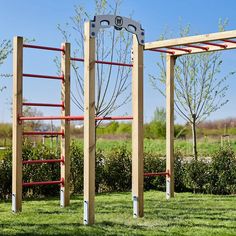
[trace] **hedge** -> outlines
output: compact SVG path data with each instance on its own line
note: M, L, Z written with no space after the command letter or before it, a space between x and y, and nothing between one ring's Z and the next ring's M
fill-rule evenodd
M236 194L236 162L235 155L230 147L226 147L215 152L211 160L201 159L197 161L187 159L182 157L181 153L175 152L175 161L174 165L175 173L175 192L182 192L188 191L201 193L224 194ZM108 150L96 149L96 192L127 191L131 191L131 153L125 145L119 144ZM58 163L48 164L23 165L23 182L50 180L58 180L60 177L60 169ZM82 145L72 141L71 148L71 194L83 193L83 149ZM11 148L4 153L3 158L0 162L0 199L5 199L11 197L11 176L12 162L11 164L12 155ZM30 142L26 142L23 147L23 160L34 159L42 159L57 158L61 155L58 150L51 150L49 147L42 145L35 147ZM23 188L23 195L26 197L31 197L54 196L59 194L58 186L34 186L30 188ZM145 172L160 172L165 170L165 159L157 156L152 153L145 153L144 166ZM152 189L161 190L165 190L165 177L145 177L144 187L146 191Z

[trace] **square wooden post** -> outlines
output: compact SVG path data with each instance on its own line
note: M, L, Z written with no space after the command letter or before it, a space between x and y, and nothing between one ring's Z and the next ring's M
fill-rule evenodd
M60 205L61 207L65 207L69 205L70 201L70 121L68 120L62 120L61 123L61 128L64 132L64 136L62 136L61 141L61 159L64 159L64 163L61 163L61 178L64 182L60 189ZM68 43L64 43L60 46L64 49L64 52L62 52L61 65L61 72L64 77L64 81L62 81L61 98L61 99L64 103L64 107L61 112L62 116L69 116L70 114L70 44Z
M168 55L166 57L166 172L169 172L169 174L166 178L166 198L168 199L172 197L174 197L174 67L176 58L174 56Z
M132 80L132 108L133 112L132 135L132 185L133 207L133 215L135 218L139 217L143 217L144 213L143 187L144 177L144 171L143 148L143 46L139 44L135 34L133 37L133 57Z
M23 37L14 37L13 44L13 112L12 133L13 137L12 142L12 153L13 151L12 158L12 211L15 213L22 211L22 125L17 118L22 115L22 97L23 89L22 85L23 61Z
M95 218L94 214L95 190L95 150L96 146L95 139L95 38L90 38L90 22L85 22L84 38L85 36L84 45L84 224L89 225L94 224L94 220Z

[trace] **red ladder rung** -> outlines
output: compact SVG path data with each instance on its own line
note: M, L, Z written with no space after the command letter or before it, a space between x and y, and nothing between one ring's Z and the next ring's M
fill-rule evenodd
M64 52L64 49L63 48L49 47L45 46L33 45L27 44L23 44L23 47L26 48L31 48L45 50L55 51L59 51Z
M39 78L50 79L60 80L64 80L64 76L56 76L48 75L34 74L23 73L23 75L22 73L23 77Z
M159 172L157 173L144 173L144 176L147 177L163 176L169 176L169 172Z
M60 131L62 132L50 131L25 131L24 130L23 135L62 135L63 137L64 133L65 132Z
M59 104L44 103L37 103L27 102L23 102L22 105L25 106L37 106L52 107L62 107L63 109L64 105L63 103Z
M64 163L64 159L50 159L46 160L25 160L21 162L24 164L35 164L50 163Z
M60 185L58 184L64 185L64 180L62 179L58 181L47 181L33 182L23 183L22 186L27 187L38 185Z

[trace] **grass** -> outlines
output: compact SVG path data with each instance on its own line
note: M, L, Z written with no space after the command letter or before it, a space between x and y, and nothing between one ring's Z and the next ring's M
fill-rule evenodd
M82 196L72 197L71 204L68 208L62 209L58 206L59 204L58 199L52 199L32 201L24 201L23 206L23 212L15 215L10 212L11 206L11 202L0 202L0 235L176 235L197 235L201 236L222 235L236 235L236 196L223 196L205 195L185 193L176 194L176 198L169 201L165 201L165 194L161 192L151 191L145 193L145 217L141 219L133 219L132 214L131 193L121 193L101 194L96 197L96 224L93 226L85 226L82 224L83 220L83 205Z

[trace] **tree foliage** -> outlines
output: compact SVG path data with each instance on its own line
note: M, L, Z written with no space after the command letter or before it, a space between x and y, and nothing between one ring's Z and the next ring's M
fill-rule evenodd
M111 65L105 65L96 63L96 99L95 108L97 116L106 116L129 102L131 97L128 89L131 82L128 80L131 70L130 68L119 66L115 68ZM64 40L68 42L72 42L74 47L72 53L74 57L83 57L84 53L84 23L94 18L94 13L98 15L109 14L119 14L119 9L121 4L121 0L115 0L112 5L105 0L95 0L95 8L92 15L84 8L80 5L74 7L74 16L71 16L70 20L64 27L58 24L58 28L62 35ZM118 31L114 29L101 29L96 39L96 59L104 61L115 61L125 63L129 63L130 59L130 52L132 39L132 35L124 31ZM84 81L83 76L83 66L77 62L72 62L73 81L74 81L76 89L71 91L71 98L74 105L83 112ZM58 60L56 60L57 64L59 65Z
M220 52L208 52L192 55L185 55L177 58L175 68L175 111L192 126L193 138L193 142L196 142L196 126L208 117L212 113L218 110L228 102L226 98L226 93L228 89L226 82L229 77L236 72L231 72L222 77L221 73L222 59ZM150 75L150 80L154 88L156 89L165 96L164 86L159 85L165 85L166 79L166 70L165 55L161 54L160 58L160 62L157 63L158 73L154 75ZM190 33L190 26L180 29L180 37L188 36ZM197 157L196 149L193 154ZM165 39L164 35L162 35L162 39Z

